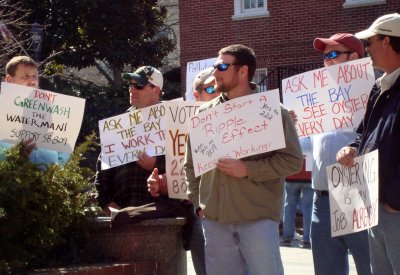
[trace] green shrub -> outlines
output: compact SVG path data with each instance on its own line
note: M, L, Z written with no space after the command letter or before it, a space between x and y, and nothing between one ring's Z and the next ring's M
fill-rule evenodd
M80 162L84 159L84 155L95 147L95 135L92 134L76 148L69 161L62 165L50 164L45 169L29 161L21 152L22 144L8 150L7 155L7 160L0 163L0 273L14 273L37 267L47 267L78 262L80 248L88 235L89 229L88 214L85 210L90 197L92 187L91 180L94 174L91 169L80 166Z

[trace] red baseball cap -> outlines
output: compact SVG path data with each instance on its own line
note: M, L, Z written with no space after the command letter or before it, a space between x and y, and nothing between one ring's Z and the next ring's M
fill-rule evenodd
M364 48L362 42L352 34L346 33L339 33L335 34L329 38L316 38L313 43L314 48L319 51L324 51L327 45L343 45L356 52L361 56L359 57L364 57Z

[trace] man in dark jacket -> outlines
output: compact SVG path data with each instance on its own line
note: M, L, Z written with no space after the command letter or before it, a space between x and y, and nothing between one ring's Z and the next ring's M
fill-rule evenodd
M385 73L381 78L377 79L376 84L370 94L365 116L359 127L358 131L362 136L354 142L338 151L337 158L338 162L347 166L353 166L353 158L377 149L379 150L379 224L369 230L369 237L372 274L400 274L400 233L400 185L400 75L400 15L396 13L380 17L366 30L355 34L358 38L366 40L366 50L371 56L374 67L381 69Z
M159 168L161 173L165 173L165 156L152 157L144 153L140 156L138 161L125 164L120 166L105 170L101 170L101 158L99 158L97 165L97 171L95 181L95 185L98 192L97 200L100 206L106 214L111 215L110 207L117 209L124 208L130 206L138 206L154 202L154 198L147 192L147 178L151 175L152 171L155 167ZM159 103L163 82L163 76L158 70L150 66L142 66L133 73L126 73L121 76L130 83L129 93L131 108L127 111L148 107Z

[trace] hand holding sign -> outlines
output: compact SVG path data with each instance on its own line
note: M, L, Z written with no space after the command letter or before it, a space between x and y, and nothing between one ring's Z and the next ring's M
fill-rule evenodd
M239 159L222 158L220 159L219 159L216 165L217 169L226 174L233 177L240 178L246 177L248 174L248 168L246 164L246 163Z
M154 168L153 172L147 180L148 191L150 192L151 196L155 197L159 197L160 196L159 192L160 186L160 179L158 173L158 168Z
M155 166L157 158L155 157L148 156L144 150L143 152L139 152L138 157L138 165L144 169L149 171L153 169Z
M34 148L35 148L36 144L37 143L35 143L33 138L29 138L29 139L23 141L23 153L27 156L29 156Z
M354 164L354 158L357 157L357 149L353 147L346 146L346 147L341 148L337 154L336 157L337 162L345 166L350 167Z

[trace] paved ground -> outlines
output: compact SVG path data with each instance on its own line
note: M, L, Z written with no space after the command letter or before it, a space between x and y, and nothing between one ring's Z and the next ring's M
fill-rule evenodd
M314 274L313 264L311 250L309 249L304 249L299 247L299 241L293 241L291 247L285 247L281 246L281 255L285 272L285 275L310 275ZM188 275L195 275L191 259L190 253L187 254L188 264L187 262L188 270ZM357 274L353 260L351 256L349 256L350 270L350 275L355 275Z

